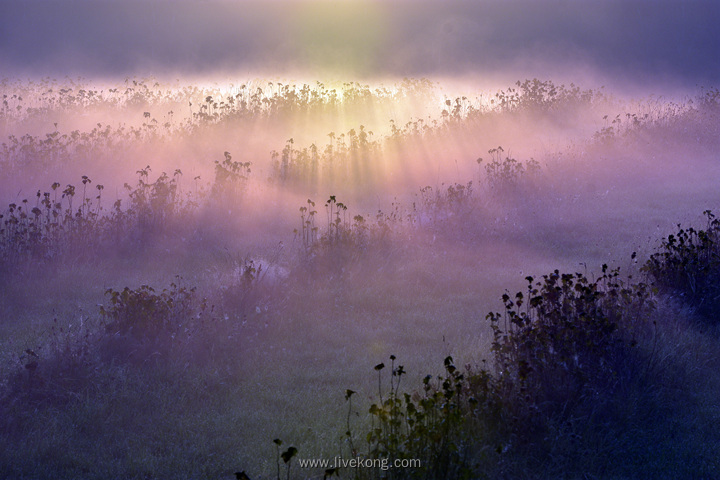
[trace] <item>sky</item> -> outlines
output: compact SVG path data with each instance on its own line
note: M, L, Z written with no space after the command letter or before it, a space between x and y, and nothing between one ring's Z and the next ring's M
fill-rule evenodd
M61 76L108 77L141 75L168 76L182 75L201 76L222 73L291 75L297 73L313 76L335 75L349 78L491 75L503 72L522 78L549 77L565 71L645 83L674 82L680 84L717 85L720 73L720 1L611 1L551 0L489 1L335 0L331 1L155 0L1 0L0 5L0 77Z

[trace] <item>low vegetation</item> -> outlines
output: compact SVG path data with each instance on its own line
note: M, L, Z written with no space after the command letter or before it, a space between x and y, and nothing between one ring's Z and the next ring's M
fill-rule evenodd
M1 169L20 181L51 187L10 201L0 215L0 430L0 477L7 478L408 478L716 478L719 470L717 330L720 287L719 220L707 209L703 229L679 227L670 235L659 226L670 203L686 197L688 187L667 201L627 172L639 166L623 162L652 139L683 152L691 134L699 170L713 180L704 154L717 146L718 93L707 89L686 104L624 103L603 92L532 79L486 97L448 96L431 82L406 80L394 87L299 85L270 82L220 88L166 86L140 79L105 90L47 80L33 85L3 81ZM477 146L482 132L499 121L506 128L526 128L529 121L577 127L585 137L564 151L533 159L527 152ZM135 118L133 126L96 124L88 131L16 134L54 119L109 113ZM241 152L220 143L235 134L250 142L248 131L285 141L282 151ZM149 151L162 152L176 143L194 146L201 161L155 168ZM291 126L323 117L339 122L321 146L314 130L293 134ZM405 104L424 103L423 117L372 119ZM678 206L679 221L702 210L715 191ZM368 464L307 465L311 458L362 459ZM657 225L659 245L642 247L647 228ZM32 177L46 167L63 182ZM626 260L624 247L640 250ZM192 109L182 120L179 105Z
M591 281L583 273L563 274L556 270L537 281L528 276L526 291L502 296L505 312L487 314L493 332L492 363L457 368L452 357L444 359L444 375L424 377L421 387L406 386L408 394L399 387L406 370L390 355L389 384L383 385L384 362L374 367L378 374L377 403L370 404L368 424L360 434L351 427L353 389L345 391L348 409L345 458L364 458L367 468L328 469L324 474L352 478L556 478L619 477L688 478L712 476L718 467L715 461L682 466L682 457L712 459L717 450L690 432L677 433L676 427L690 411L699 415L698 407L674 389L679 385L690 386L694 380L687 373L694 367L665 354L666 332L674 326L657 323L672 321L659 311L656 302L665 302L649 284L621 278L620 272L603 266L601 277ZM681 436L668 441L668 429Z
M703 212L707 219L707 228L697 230L692 227L685 229L678 225L679 231L663 239L660 250L651 255L644 268L658 286L671 295L679 297L680 301L692 309L708 323L715 325L720 314L720 244L720 222L710 210Z

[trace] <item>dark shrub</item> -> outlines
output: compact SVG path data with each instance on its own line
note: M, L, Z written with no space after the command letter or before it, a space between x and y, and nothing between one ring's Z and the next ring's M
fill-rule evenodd
M169 291L165 289L158 294L151 286L144 285L134 290L126 287L121 291L109 289L105 292L110 298L110 306L101 308L101 314L108 320L107 331L114 334L129 335L137 339L148 339L153 340L178 328L182 319L187 317L190 312L194 290L172 283Z
M678 224L678 232L662 240L661 250L651 256L643 268L661 289L678 297L708 321L716 324L720 308L720 221L708 210L704 212L707 219L707 230L683 229Z

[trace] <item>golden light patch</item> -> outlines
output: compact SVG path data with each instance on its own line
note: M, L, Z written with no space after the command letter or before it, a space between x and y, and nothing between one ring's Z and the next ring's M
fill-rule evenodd
M388 28L379 5L375 2L347 1L349 2L322 2L304 3L297 6L298 14L292 25L293 37L299 41L302 60L308 67L327 73L348 75L353 74L367 75L376 71L379 54L385 46Z

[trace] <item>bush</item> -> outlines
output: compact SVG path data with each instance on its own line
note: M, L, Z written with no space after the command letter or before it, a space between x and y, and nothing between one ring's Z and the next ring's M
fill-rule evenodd
M598 431L611 437L630 428L618 420L618 413L637 400L628 397L638 384L647 381L648 352L637 347L638 341L646 336L649 315L654 307L651 289L644 283L626 284L620 280L618 270L609 271L604 264L601 276L593 282L581 273L563 274L556 270L538 282L528 276L527 293L518 292L514 297L504 294L505 313L488 313L494 335L493 348L496 370L491 392L502 406L501 414L506 424L505 431L500 433L503 449L512 448L516 459L521 458L533 468L544 464L546 468L557 468L567 473L572 470L582 471L589 452L594 452L600 446L592 444Z
M627 426L622 422L623 415L635 416L635 410L627 405L642 401L636 392L646 387L650 352L637 346L645 337L647 320L654 307L651 288L643 283L624 283L616 270L610 271L604 264L601 277L593 281L581 273L562 274L557 270L537 281L528 276L527 292L503 296L505 313L488 313L494 337L492 348L495 370L466 368L463 372L456 368L451 356L444 360L445 376L424 378L422 390L411 394L399 392L400 380L405 371L392 360L389 389L383 393L382 372L386 365L377 364L379 402L369 406L370 426L365 438L369 447L364 458L385 460L391 466L396 459L420 459L419 464L407 468L368 472L356 471L355 478L386 476L390 478L471 478L528 475L533 478L554 472L569 476L594 473L608 466L606 461L590 468L588 460L597 461L595 450L618 447L612 444L597 445L600 438L628 437L635 426ZM352 407L350 403L346 436L353 456L359 455L350 426ZM346 399L351 402L353 391L347 390ZM642 407L651 410L653 405L646 403Z
M466 185L456 183L446 186L442 184L434 191L431 186L426 186L420 189L419 201L413 204L413 211L414 215L412 219L417 225L429 228L438 232L447 231L471 218L475 205L473 194L473 183L469 181Z
M215 160L215 180L212 189L212 195L216 197L231 196L237 196L242 194L247 187L247 183L251 170L251 162L245 162L233 161L230 153L225 151L223 161Z
M487 184L493 191L499 194L515 192L518 188L540 172L540 166L538 162L533 159L527 160L523 166L522 162L507 156L503 160L502 157L504 150L500 145L497 148L491 149L487 152L491 155L491 162L485 165L485 173ZM480 167L482 165L483 159L478 157L477 162Z
M17 403L56 405L83 399L100 391L129 365L165 362L180 359L185 363L195 363L213 355L209 350L218 343L217 324L206 307L206 301L195 302L195 289L171 283L170 287L158 293L147 284L133 290L127 287L120 291L108 289L109 305L100 306L99 315L80 316L79 320L64 323L55 318L51 327L43 336L44 340L31 347L27 344L15 363L16 371L0 389L0 408Z
M316 224L317 211L313 200L307 199L307 206L299 207L301 223L301 227L294 230L295 237L300 243L300 260L304 270L309 273L328 272L332 274L341 274L347 265L363 256L371 245L386 235L389 227L379 218L377 224L371 224L361 215L356 215L350 220L347 205L337 201L336 195L331 195L325 204L327 218L325 231L321 230Z
M100 309L101 315L108 320L106 328L110 334L127 335L139 340L149 340L154 341L171 334L182 326L182 319L187 319L190 315L195 288L188 289L171 282L170 288L158 293L150 286L144 285L134 290L126 287L121 291L106 289L106 295L110 297L110 304L106 309L103 305Z
M395 356L391 356L391 376L390 387L384 400L382 392L382 371L386 365L382 363L377 366L379 403L373 403L369 410L371 417L371 428L366 437L368 445L367 459L387 459L387 465L393 465L396 460L415 460L415 464L408 462L408 468L387 470L388 478L474 478L468 459L468 446L466 425L469 419L465 414L476 400L468 396L465 376L454 366L452 356L444 360L445 375L434 379L429 375L424 378L422 393L408 394L399 392L400 379L405 372L403 366L395 367ZM348 425L348 436L352 446L352 436ZM349 390L345 395L348 400L352 394Z
M603 265L603 275L593 282L581 273L561 274L557 270L535 283L533 277L527 277L528 284L527 293L518 292L513 299L507 294L503 295L505 314L491 313L486 317L491 321L494 338L492 349L495 356L499 381L505 397L512 392L522 395L533 409L555 407L566 409L571 408L588 398L597 398L611 394L627 370L628 346L636 346L632 323L645 318L653 304L648 286L644 284L625 285L620 281L618 269L608 272L607 265Z
M712 323L717 323L720 313L720 221L708 210L703 213L707 218L707 230L684 229L679 226L678 234L672 234L662 240L661 250L650 257L644 268L657 285L666 292L676 295L705 319Z

